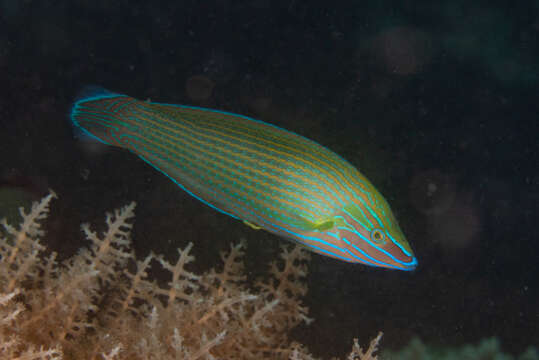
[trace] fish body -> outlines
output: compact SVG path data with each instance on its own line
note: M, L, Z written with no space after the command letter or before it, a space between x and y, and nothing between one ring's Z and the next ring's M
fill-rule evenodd
M134 98L100 89L90 89L78 98L72 107L70 118L75 128L86 135L106 144L128 149L168 177L181 188L199 200L219 211L250 225L298 242L314 252L341 260L374 266L406 270L415 269L417 261L386 200L367 179L355 167L335 153L317 143L299 135L268 123L233 113L190 106L141 101Z

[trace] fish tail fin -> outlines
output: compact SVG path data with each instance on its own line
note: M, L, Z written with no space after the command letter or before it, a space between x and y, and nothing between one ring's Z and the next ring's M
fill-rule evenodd
M97 85L87 85L80 90L77 94L75 98L75 103L91 99L98 98L108 97L123 96L123 95L113 92L102 87Z
M82 140L95 140L108 145L114 145L119 146L116 135L118 128L118 118L117 111L119 103L124 103L128 99L132 99L127 96L112 92L101 87L92 85L84 87L77 95L70 110L69 117L75 137Z

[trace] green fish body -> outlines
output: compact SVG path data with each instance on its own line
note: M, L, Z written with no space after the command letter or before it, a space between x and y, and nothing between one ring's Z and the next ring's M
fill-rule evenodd
M168 177L181 188L204 203L255 228L260 228L300 243L314 252L342 260L374 266L406 270L415 269L417 261L387 202L375 188L355 167L335 153L311 140L271 124L236 114L197 107L141 101L134 98L100 89L90 89L73 104L70 116L75 128L87 136L106 144L128 149Z

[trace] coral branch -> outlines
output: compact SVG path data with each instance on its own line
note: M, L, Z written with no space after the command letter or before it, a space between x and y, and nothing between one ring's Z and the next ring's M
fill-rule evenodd
M59 264L54 252L45 255L40 240L44 233L40 225L48 214L50 201L57 196L52 192L40 202L35 204L28 213L21 209L22 222L17 229L3 221L6 235L0 239L0 358L13 360L46 359L116 360L169 359L195 360L200 359L314 359L303 346L290 342L288 332L300 322L310 323L307 308L300 303L307 290L304 279L307 273L306 262L309 256L298 247L283 247L280 261L271 265L269 278L252 288L247 285L242 259L245 247L243 242L230 247L230 252L221 254L222 266L209 269L205 274L196 274L188 269L195 258L191 254L193 243L179 250L176 262L166 261L163 256L151 254L139 261L130 249L130 234L135 202L105 216L106 230L100 235L84 224L81 229L90 243L89 248L81 250L74 256ZM353 351L347 359L378 360L374 355L381 333L364 353L355 341ZM153 267L159 267L170 274L166 287L148 277Z

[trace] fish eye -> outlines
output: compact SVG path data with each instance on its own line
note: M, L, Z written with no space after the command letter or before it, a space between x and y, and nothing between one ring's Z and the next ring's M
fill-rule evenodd
M384 244L385 242L385 236L382 230L378 229L373 229L371 232L371 240L378 244Z

